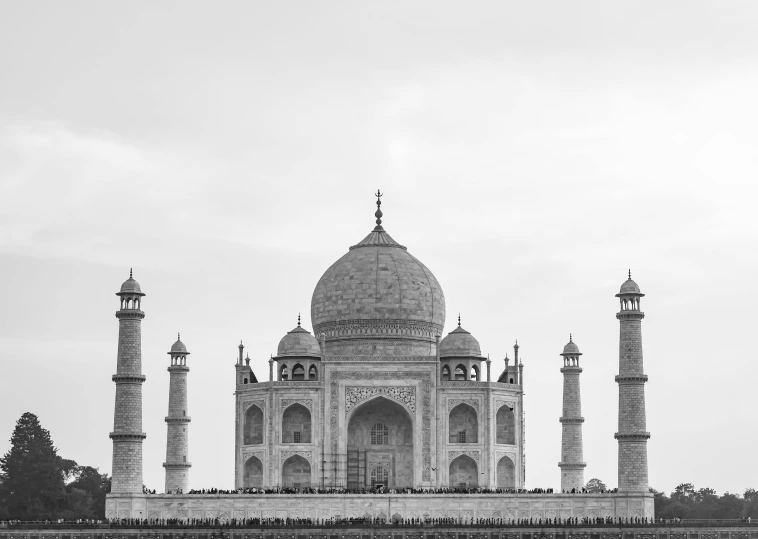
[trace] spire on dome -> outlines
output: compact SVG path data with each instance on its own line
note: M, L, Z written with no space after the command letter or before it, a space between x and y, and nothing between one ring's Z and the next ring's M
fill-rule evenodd
M298 318L297 327L301 327L301 316L299 312L298 314Z
M178 331L177 336L177 340L180 341L180 334Z
M377 211L375 212L376 222L377 226L376 226L375 230L382 230L381 222L382 224L381 218L383 215L380 206L381 206L381 202L380 198L384 195L378 189L375 195L377 198L376 205L377 203Z
M458 327L461 327L461 316L459 312L458 319Z
M573 342L572 332L571 334L570 332L570 341L568 342Z
M380 207L383 194L378 190L375 195L377 198L377 211L375 212L376 220L376 226L362 241L350 247L350 250L361 247L398 247L404 250L408 250L405 246L398 244L384 229L381 224L382 222L381 218L383 215Z
M130 278L133 278L133 268L130 268Z

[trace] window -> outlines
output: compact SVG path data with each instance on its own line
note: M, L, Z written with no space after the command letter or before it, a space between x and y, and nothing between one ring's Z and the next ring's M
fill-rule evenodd
M384 487L388 486L388 479L389 475L388 466L384 464L377 464L372 467L370 475L371 485L377 488Z
M294 431L293 433L293 437L294 443L301 443L301 432L299 431Z
M288 369L286 365L284 365L281 370L280 373L280 380L284 380L282 381L288 380Z
M388 427L381 423L378 423L371 427L370 436L370 441L371 445L388 445Z
M466 431L459 431L457 439L458 443L466 443Z

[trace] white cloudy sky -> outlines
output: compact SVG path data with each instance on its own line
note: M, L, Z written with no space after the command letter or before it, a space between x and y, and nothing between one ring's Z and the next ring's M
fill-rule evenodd
M685 2L215 2L4 2L0 8L0 309L0 454L5 452L15 422L24 411L36 412L64 455L109 473L117 330L115 293L132 265L146 295L143 327L145 484L162 490L168 379L166 353L179 330L190 350L191 487L233 486L233 365L240 337L247 344L258 377L267 378L267 358L301 311L309 328L310 293L324 270L372 228L376 187L384 191L385 228L435 272L447 296L449 332L459 311L498 372L515 339L521 344L526 376L528 486L558 487L561 397L560 353L571 331L582 350L586 474L616 486L617 338L616 293L629 268L647 296L643 303L651 486L668 491L684 481L734 492L758 486L754 345L758 223L755 212L758 171L758 4L751 2Z

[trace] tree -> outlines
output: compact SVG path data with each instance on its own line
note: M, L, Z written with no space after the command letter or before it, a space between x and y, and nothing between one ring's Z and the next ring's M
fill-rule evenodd
M9 519L37 519L54 518L61 508L64 497L64 464L58 455L48 431L42 428L36 415L27 412L23 414L17 423L11 438L11 448L0 460L0 502L5 508Z
M597 478L591 478L587 483L585 487L586 491L592 493L598 493L603 491L607 491L608 489L604 482Z
M86 508L88 513L92 513L90 518L104 518L105 514L105 506L106 494L110 492L111 482L111 478L106 474L100 474L98 469L88 466L76 466L75 472L72 475L72 479L66 486L67 495L75 497L68 499L66 505L67 509L72 510L71 504L76 503L80 504L81 500L81 496L74 491L80 491L86 493L89 497L90 503ZM89 518L80 514L75 518Z

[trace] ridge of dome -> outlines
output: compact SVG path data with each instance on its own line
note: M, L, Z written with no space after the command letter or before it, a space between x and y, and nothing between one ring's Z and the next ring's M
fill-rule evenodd
M350 251L356 248L365 247L379 246L386 247L397 247L406 250L408 248L398 243L385 231L381 225L377 225L365 238L355 245L349 247Z

